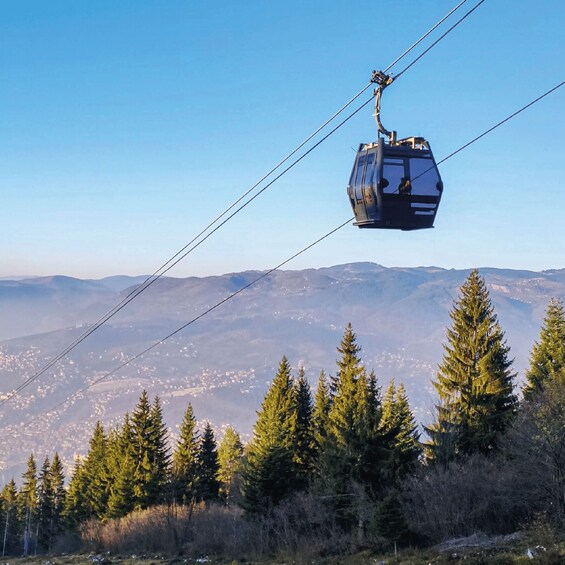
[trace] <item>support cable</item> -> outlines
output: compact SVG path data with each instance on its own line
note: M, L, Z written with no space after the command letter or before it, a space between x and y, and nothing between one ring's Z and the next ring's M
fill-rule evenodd
M271 269L265 272L249 283L242 287L178 328L163 338L153 344L141 352L132 357L111 371L98 378L94 381L68 397L54 407L30 420L27 424L37 421L42 416L50 413L61 407L67 402L78 395L85 392L89 389L115 373L132 362L158 346L207 315L239 294L256 284L270 274L279 269L294 259L343 228L355 218L349 218L349 219L305 247L301 250ZM546 92L496 124L472 140L468 142L439 161L438 163L444 162L456 155L478 140L487 135L525 110L541 100L564 85L565 80Z
M26 426L36 421L41 417L52 412L61 407L68 401L85 392L89 389L133 362L180 332L193 324L227 302L251 287L256 285L260 281L310 249L335 233L350 223L355 218L348 218L346 221L319 238L274 267L263 273L250 282L207 309L166 336L151 345L139 353L129 358L111 371L103 375L70 396L54 407L29 421Z
M370 81L366 86L355 95L330 118L276 165L264 176L210 223L197 235L144 281L127 295L115 306L40 369L22 383L0 402L0 408L52 367L128 304L182 260L195 249L250 203L348 121L363 108L373 100L373 96L361 105L339 124L253 196L215 227L212 231L208 231L241 202L247 196L310 141L323 129L373 85ZM468 0L463 0L440 20L391 64L384 71L389 70L417 46L452 14ZM402 71L397 78L407 70L418 60L458 25L485 0L480 0L478 4L457 22L453 26Z

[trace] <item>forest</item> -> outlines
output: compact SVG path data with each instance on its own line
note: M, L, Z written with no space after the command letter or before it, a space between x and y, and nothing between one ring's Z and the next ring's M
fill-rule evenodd
M444 354L432 383L437 393L430 424L419 429L402 383L381 383L375 372L363 364L361 346L349 324L339 345L335 372L315 375L316 385L312 388L302 367L294 374L289 360L284 356L258 411L251 440L246 445L230 426L218 438L210 422L199 426L191 404L186 408L178 439L171 441L158 396L151 400L143 390L133 411L124 415L121 424L109 430L97 422L84 457L77 459L68 478L58 455L38 459L30 453L26 471L17 484L13 478L0 492L0 529L3 556L89 552L156 552L194 557L209 555L230 559L243 559L298 555L309 558L350 554L360 550L395 552L405 547L429 547L448 539L479 533L497 535L538 528L555 540L565 529L565 314L561 301L550 299L538 339L531 348L529 370L518 387L510 350L480 272L472 270L450 312L451 324L446 330Z

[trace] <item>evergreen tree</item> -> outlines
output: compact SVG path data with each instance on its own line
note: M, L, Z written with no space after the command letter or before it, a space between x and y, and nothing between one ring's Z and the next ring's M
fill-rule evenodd
M144 389L132 415L131 424L133 439L133 457L135 465L134 476L134 499L136 508L146 508L161 502L164 498L165 489L168 479L169 460L166 429L163 422L161 405L157 397L151 406L147 393Z
M336 395L342 381L346 382L350 380L356 381L359 376L366 370L362 365L360 357L361 347L356 344L356 336L352 329L351 323L348 323L343 337L337 350L340 355L337 361L338 370L335 377L332 377L330 391L332 398Z
M361 509L364 500L376 499L382 489L381 481L383 458L382 437L378 429L381 415L380 394L373 372L368 378L359 356L361 349L356 342L356 337L349 323L337 352L342 356L337 360L338 371L332 385L333 393L331 400L326 427L326 436L320 447L319 465L320 475L317 485L321 495L332 505L343 526L349 527L355 524L359 526L359 535L362 536L363 525L365 521L365 511Z
M17 496L19 520L23 527L23 555L28 556L32 548L32 538L36 524L38 500L37 492L38 488L37 481L37 467L32 453L27 460L27 468L23 476L22 486Z
M337 350L342 356L337 361L338 368L337 375L332 381L332 398L328 421L328 434L336 445L347 451L358 443L364 427L367 406L360 406L359 402L369 401L367 394L367 381L364 367L359 356L361 349L356 342L356 337L350 324L348 324L343 338ZM362 383L358 382L362 376Z
M126 515L133 510L135 504L134 495L134 478L136 458L134 436L130 418L127 412L120 430L113 430L108 436L108 467L111 480L106 516L110 518L118 518Z
M44 552L49 553L51 540L51 527L53 518L55 498L51 473L50 472L51 464L47 456L39 473L38 490L38 505L37 528L36 551L38 547Z
M254 429L253 440L249 446L243 476L243 505L249 514L264 513L300 487L297 466L294 459L296 420L296 392L290 366L287 359L283 356L276 375L262 403Z
M84 461L77 457L69 484L64 503L63 516L63 520L67 528L76 529L78 525L88 519L91 514L89 502L87 494L88 487Z
M208 503L219 499L219 490L220 484L217 477L219 469L217 447L213 431L210 424L207 422L199 445L197 457L197 477L196 500Z
M152 470L150 453L152 445L152 436L151 407L147 393L144 389L132 414L131 423L132 427L134 458L134 466L135 464L133 479L134 508L143 509L151 505L153 501L152 476Z
M63 515L65 504L66 491L64 483L65 481L63 465L57 451L53 457L49 472L53 496L53 502L51 520L49 528L49 540L48 551L50 552L53 538L63 531Z
M402 506L398 495L395 491L391 491L382 501L378 506L375 517L375 528L377 533L389 542L394 545L395 553L396 554L397 543L403 539L407 535L408 529L402 511Z
M120 467L115 476L108 500L106 517L110 518L119 518L125 516L134 509L134 481L135 463L130 454L126 451L120 461Z
M168 434L163 419L162 409L159 397L156 397L152 405L150 415L151 426L150 429L152 476L150 486L152 502L154 504L164 501L164 494L168 486L170 474L170 457L168 443Z
M313 408L313 402L309 384L305 376L304 368L300 367L297 379L295 385L296 409L296 419L294 432L295 438L294 437L293 458L298 468L299 478L302 486L306 486L309 479L313 474L315 462L315 443L312 420Z
M218 463L219 467L217 476L220 483L220 496L225 502L229 506L234 493L234 488L237 484L238 473L241 466L243 455L243 447L239 436L235 430L230 426L226 430L218 449Z
M512 362L508 357L509 351L492 305L486 285L477 270L473 270L461 288L460 295L451 312L452 327L447 330L447 343L444 347L445 353L434 384L440 401L436 408L436 420L427 430L431 440L427 445L429 459L445 463L457 456L478 453L486 454L496 448L499 435L508 425L513 415L516 404L516 398L513 393L513 374L510 369Z
M314 437L314 443L316 454L316 460L319 456L319 452L327 436L328 418L331 402L329 389L324 371L321 371L319 376L312 414L312 425Z
M176 501L180 503L187 504L192 502L196 493L197 466L198 444L198 434L196 430L196 422L191 404L189 403L183 418L180 429L180 436L173 457L172 464L173 486Z
M542 390L544 383L557 377L565 367L565 315L563 304L558 299L552 299L549 303L540 333L539 341L534 344L530 358L530 366L526 376L527 381L523 391L526 399L531 398Z
M19 548L17 547L18 539L19 524L17 512L17 488L13 478L9 483L5 485L0 494L0 534L2 537L2 558L6 555L18 553Z
M108 467L108 451L107 438L104 429L100 421L97 421L92 437L89 442L89 450L84 462L84 479L86 486L86 495L89 516L95 516L101 520L105 515L111 482Z
M419 440L420 435L413 415L410 409L406 391L401 383L397 390L393 379L385 393L382 403L382 416L380 426L388 452L387 469L387 475L392 483L396 483L406 477L416 468L421 452L421 446Z

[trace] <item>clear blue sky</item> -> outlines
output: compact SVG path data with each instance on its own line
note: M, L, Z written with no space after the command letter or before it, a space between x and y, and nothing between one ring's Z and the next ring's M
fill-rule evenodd
M3 197L0 276L62 274L81 277L150 273L367 83L373 68L384 68L453 6L457 1L382 0L378 2L321 1L77 0L5 0L0 3L0 193ZM433 229L417 233L345 228L287 267L316 267L352 261L373 261L389 266L436 265L446 267L498 266L534 270L565 267L564 117L565 87L445 164L441 170L446 191ZM422 135L429 139L438 160L564 79L564 2L560 0L489 0L384 93L382 122L401 136ZM376 138L370 105L170 273L176 276L203 275L272 267L351 216L345 188L358 143ZM454 21L476 2L469 0L450 21Z

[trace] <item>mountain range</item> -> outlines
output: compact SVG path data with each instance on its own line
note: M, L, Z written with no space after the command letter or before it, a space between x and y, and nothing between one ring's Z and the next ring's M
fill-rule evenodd
M392 378L405 384L418 419L425 422L435 401L431 382L441 358L451 308L469 271L433 267L389 268L370 263L355 263L324 268L274 272L197 320L199 316L264 273L253 271L198 278L161 278L48 371L7 402L8 395L80 335L146 278L118 276L95 280L83 280L62 276L0 280L0 485L14 477L18 481L31 452L39 462L58 451L69 470L76 455L84 454L97 419L109 428L120 423L126 411L132 411L143 389L162 400L165 419L174 440L188 402L192 403L198 420L210 420L220 434L225 425L232 425L248 439L262 398L284 354L295 369L302 364L313 386L321 370L334 374L337 349L347 323L351 321L367 368L374 368L382 387ZM519 382L528 363L529 352L539 332L549 298L565 299L565 269L539 272L486 268L481 270L510 348ZM123 363L187 323L186 328L120 369Z

